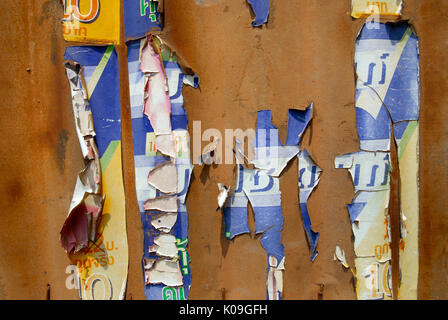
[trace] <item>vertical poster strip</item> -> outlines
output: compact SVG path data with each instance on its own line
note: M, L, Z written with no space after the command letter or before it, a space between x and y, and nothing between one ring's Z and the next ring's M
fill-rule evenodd
M419 65L418 40L412 29L406 22L392 23L375 23L367 22L361 31L356 42L355 67L357 75L356 102L357 127L362 151L337 157L335 163L336 168L349 168L355 187L356 197L348 207L355 237L357 291L358 299L392 299L390 231L388 208L390 185L390 152L392 129L398 148L400 180L401 234L399 257L400 275L399 299L417 299L418 265L418 228L419 212L418 189L418 130L419 108ZM384 234L383 241L380 234Z
M114 299L123 299L126 287L128 264L128 249L126 228L125 201L123 182L121 150L121 130L120 97L117 55L112 45L108 47L67 47L65 54L65 60L75 61L82 66L82 73L85 80L96 135L94 136L101 162L103 195L105 198L100 225L94 243L90 244L88 250L74 254L70 254L70 259L78 268L80 297L85 300Z
M315 232L312 228L312 225L308 208L308 200L312 193L319 183L319 177L322 171L322 169L316 165L306 149L302 149L297 156L298 160L298 173L299 177L298 181L300 209L303 223L307 236L308 243L311 254L310 260L314 261L318 254L317 247L319 236L319 232Z
M63 30L63 36L66 41L102 44L120 44L120 0L63 0L64 11L62 20Z
M192 77L183 73L175 54L158 38L150 36L146 39L128 42L128 63L135 170L137 196L144 233L144 250L142 264L145 282L145 295L148 300L187 300L191 284L190 257L186 249L188 242L188 217L185 202L193 166L190 157L187 114L183 106L182 84L192 84L195 88L199 82L195 75L193 82L188 81ZM174 156L168 157L159 149L157 119L161 120L171 131L160 136L171 135L174 142ZM165 107L168 96L169 112L157 113L157 103L162 102ZM157 67L160 74L143 72L148 66ZM155 99L155 93L163 97L160 101ZM147 55L154 48L153 54ZM171 186L174 179L174 190ZM163 120L168 117L168 123Z
M400 173L400 202L401 210L400 214L401 222L401 238L399 256L401 276L401 281L398 293L398 298L405 300L417 300L418 294L419 252L419 186L418 182L419 162L419 125L418 121L411 121L401 123L407 126L401 138L398 142L398 157Z
M223 209L225 224L225 234L229 240L239 235L251 232L248 226L247 205L249 201L254 211L255 227L255 235L261 235L260 242L267 254L267 278L266 283L268 300L281 300L283 295L283 272L285 268L285 258L284 247L281 241L281 232L283 228L283 217L281 203L280 181L279 176L291 159L299 154L301 137L311 119L312 109L312 104L304 110L289 109L287 142L283 146L279 138L278 130L272 123L272 110L262 110L257 112L257 130L255 138L252 142L255 152L255 158L248 161L257 169L249 169L240 164L237 157L238 174L234 190L227 200ZM311 223L307 211L303 214L305 228L310 236L310 247L313 260L317 253L316 249L318 234L311 231ZM237 150L244 158L249 159L242 153L242 149L237 140ZM313 178L313 189L317 184L317 180ZM311 193L310 189L307 196Z
M389 226L390 220L388 211L390 187L390 171L389 152L371 152L362 151L337 157L335 164L336 168L345 168L349 170L354 184L356 196L348 207L353 233L355 238L354 245L357 284L356 288L358 299L391 299L392 295L390 262L391 256L390 243L391 239ZM377 280L384 279L384 281Z

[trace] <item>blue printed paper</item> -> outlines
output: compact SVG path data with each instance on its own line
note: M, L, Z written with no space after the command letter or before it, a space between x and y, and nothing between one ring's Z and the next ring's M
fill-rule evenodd
M124 17L125 27L125 37L126 41L145 37L149 32L154 31L162 30L163 27L162 22L161 12L159 12L159 1L149 0L123 0Z
M310 260L314 261L318 253L317 247L319 236L319 232L315 232L312 228L312 226L307 203L310 196L313 191L317 186L319 182L319 176L322 171L314 162L305 148L297 155L298 159L299 178L298 182L299 188L300 209L303 223L306 232L311 254Z
M79 112L75 112L75 120L84 160L88 159L96 162L96 154L100 157L100 175L95 183L101 186L97 192L104 200L101 213L101 217L93 245L86 250L69 256L73 264L76 264L79 278L79 286L80 296L83 300L106 299L124 299L128 268L128 249L126 229L125 202L122 167L121 150L121 126L120 87L117 55L113 46L106 47L86 46L80 47L67 47L65 54L65 59L71 61L66 64L73 64L81 67L79 76L74 79L80 80L82 75L86 86L75 83L70 83L74 105L74 111L78 108L77 97L81 88L83 98L88 104L92 119L81 117ZM82 183L78 180L72 201L79 196L85 199L85 194L79 187L85 185L84 178ZM99 153L94 152L95 160L91 159L92 154L85 142L94 139ZM90 120L96 130L81 134L81 130ZM103 295L99 294L99 290L95 290L94 286L99 287L103 286ZM81 174L88 171L92 162Z
M286 144L282 145L278 134L278 130L272 123L272 113L269 109L257 112L257 132L253 144L255 151L255 158L251 161L257 169L248 169L238 163L238 174L234 191L229 197L223 210L225 225L226 237L232 239L238 235L250 232L248 225L247 206L249 201L254 211L255 219L255 234L262 234L260 241L267 254L268 269L267 282L267 300L282 300L283 282L282 273L284 269L285 259L284 247L281 241L281 232L283 228L283 218L281 206L281 197L279 176L289 161L300 152L299 141L311 118L312 106L311 104L305 111L289 109L288 132ZM315 250L318 235L312 234L311 238L313 250ZM311 223L309 219L305 221L306 229L311 231ZM307 217L308 211L303 215Z
M167 285L163 283L148 283L148 276L151 265L163 260L160 255L151 251L160 235L168 233L166 229L159 228L160 217L169 221L172 215L155 210L151 211L145 210L144 205L145 201L165 195L147 182L147 177L152 170L170 160L155 149L155 133L147 116L143 113L145 76L140 69L139 54L145 40L140 41L133 41L128 44L128 64L130 84L131 111L134 148L134 156L137 198L139 204L144 233L144 251L142 266L145 277L145 295L148 300L184 300L188 298L191 281L191 273L189 265L190 257L186 249L188 242L188 218L185 200L193 167L190 158L188 133L187 128L188 122L186 112L183 106L182 87L184 83L191 83L185 79L189 76L183 74L174 54L163 43L161 52L163 63L167 78L171 107L171 126L173 136L176 142L175 147L176 156L174 159L177 171L177 192L178 206L177 217L174 216L172 228L168 228L169 233L175 239L178 252L178 258L170 260L171 265L167 265L167 270L172 267L178 268L182 274L181 285ZM192 84L197 85L197 76Z
M270 5L269 0L248 0L248 3L251 5L256 17L252 24L254 27L259 26L267 22L269 13L269 9Z
M335 167L348 169L354 182L356 196L348 207L355 241L357 292L358 299L392 299L391 275L390 268L391 251L390 221L389 212L390 174L391 169L390 158L391 137L393 133L398 149L400 184L401 237L400 244L400 296L406 299L416 299L418 278L418 130L419 108L419 63L418 40L412 29L406 22L392 23L367 22L363 27L356 42L355 63L357 78L355 103L356 109L357 125L361 151L336 157ZM381 277L383 281L373 282L372 280Z

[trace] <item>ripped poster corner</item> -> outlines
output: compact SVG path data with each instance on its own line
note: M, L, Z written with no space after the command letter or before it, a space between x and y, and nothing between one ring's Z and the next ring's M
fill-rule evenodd
M67 219L61 231L61 242L77 272L79 295L81 299L123 299L127 280L128 252L126 228L124 187L122 178L120 98L118 67L118 60L113 46L107 47L67 47L65 54L65 65L71 91L76 130L86 167L79 174Z
M250 233L247 214L247 207L249 201L254 211L255 219L255 234L261 235L260 242L267 254L267 300L282 300L283 286L283 272L285 268L285 258L284 247L281 241L281 232L283 228L283 217L281 203L280 181L279 176L286 166L288 162L300 152L300 139L308 124L311 119L312 104L305 110L289 109L288 133L285 145L280 142L278 130L272 123L272 110L262 110L257 112L257 132L255 138L252 142L255 150L255 158L249 161L254 165L255 169L246 168L237 160L238 173L236 179L235 186L225 203L223 210L225 225L225 235L229 240L241 234ZM237 142L237 151L241 151Z
M65 61L66 72L70 85L76 130L84 159L85 167L78 175L74 193L67 218L60 233L62 245L67 253L72 254L87 248L96 240L98 227L100 222L103 209L104 199L102 192L102 182L100 158L94 138L95 134L91 109L88 100L87 91L83 80L81 66L80 64L72 61Z
M391 260L391 238L389 206L390 180L390 153L392 132L398 149L398 154L401 221L399 257L400 274L398 299L417 299L418 269L418 228L419 212L418 181L418 130L419 108L419 63L418 40L411 27L406 21L398 23L376 23L374 28L363 27L356 42L355 67L357 76L355 105L358 132L361 151L336 157L335 167L349 169L355 188L356 195L348 208L355 240L357 291L358 299L392 299L392 283L390 270ZM380 282L372 282L372 279L384 279Z
M186 201L193 165L190 158L190 146L187 115L183 103L182 89L184 84L197 87L199 79L196 75L184 74L175 54L158 36L150 35L143 39L128 42L128 62L135 171L137 197L144 234L144 251L142 261L142 270L145 281L145 297L149 300L187 300L191 284L190 257L187 251L188 239L188 219Z
M397 19L401 18L401 13L403 5L403 0L383 0L379 1L357 0L351 0L351 15L353 18L357 18L372 17L376 21L377 18L381 17Z
M251 22L253 27L258 27L266 23L267 23L269 14L270 4L270 0L247 0L251 7L255 15L255 19Z

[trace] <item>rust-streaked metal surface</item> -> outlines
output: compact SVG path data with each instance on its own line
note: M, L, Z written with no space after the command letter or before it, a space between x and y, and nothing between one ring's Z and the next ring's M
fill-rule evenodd
M201 78L200 90L183 89L191 129L194 120L201 120L202 128L230 129L255 127L257 109L270 108L283 141L286 137L287 108L304 107L312 100L315 104L314 120L302 141L322 170L321 181L308 202L314 228L320 233L318 258L311 264L298 207L297 160L291 162L281 177L282 204L285 221L282 237L286 253L284 299L316 299L323 283L322 299L355 299L355 293L351 273L332 260L336 244L345 250L349 264L353 265L352 233L346 205L353 198L353 186L348 173L332 168L335 155L357 151L359 146L356 130L354 102L354 41L363 22L350 19L350 1L272 0L268 26L252 29L250 12L245 0L215 0L211 6L197 6L194 1L166 0L164 37L177 51L182 58ZM82 159L75 132L69 91L62 64L65 45L60 20L62 9L59 0L28 0L26 7L19 1L3 0L1 4L0 100L3 114L0 118L0 168L2 175L0 186L0 299L77 299L77 291L66 289L66 267L70 263L59 243L59 231L66 216L78 172L82 167ZM406 0L403 16L410 19L420 40L421 111L420 156L420 258L419 299L448 299L448 198L443 195L448 186L447 162L448 58L446 35L448 31L448 0ZM221 214L216 212L217 182L233 185L233 165L220 165L206 170L196 165L188 195L189 227L192 280L190 299L222 299L224 290L226 299L265 299L266 257L257 236L243 235L230 242L224 238ZM130 115L127 102L123 107L123 158L130 260L127 299L144 299L141 267L142 237L135 191ZM123 78L126 74L125 61L121 59L120 72ZM120 46L116 49L124 59L127 48ZM394 199L390 210L398 210ZM250 216L251 229L255 223Z

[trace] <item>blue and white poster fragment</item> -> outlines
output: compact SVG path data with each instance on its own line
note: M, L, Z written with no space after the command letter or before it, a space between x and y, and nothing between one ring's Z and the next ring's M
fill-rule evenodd
M252 9L255 14L255 18L252 22L252 26L257 27L262 25L268 21L269 12L270 6L270 1L268 0L248 0L248 3L251 5Z
M319 232L315 232L312 228L311 220L309 215L307 202L313 191L317 186L319 182L319 177L322 169L316 165L310 156L307 150L303 148L297 156L298 158L299 178L298 182L299 190L299 198L302 221L306 232L311 254L310 260L313 261L318 256L317 245L319 236Z
M125 32L125 37L126 41L142 38L146 36L149 32L159 31L163 29L163 22L162 18L163 10L163 0L123 0Z
M336 157L335 167L348 169L354 182L356 195L352 203L348 205L355 241L357 292L358 299L392 299L391 258L389 215L388 209L390 188L390 153L392 130L398 149L398 157L400 176L401 236L400 247L400 277L399 299L417 299L418 265L418 218L419 214L418 193L418 131L419 109L419 64L418 39L407 22L393 23L369 23L364 24L356 42L355 65L357 75L356 96L356 107L357 125L361 151Z
M182 87L185 82L197 87L198 79L183 73L174 53L165 45L161 39L153 36L146 39L129 42L128 47L128 61L130 85L132 127L133 135L135 171L137 195L144 232L144 251L142 263L145 281L145 295L148 300L187 300L191 283L190 257L186 249L188 242L188 219L185 201L193 166L190 159L189 138L187 130L188 120L183 104Z
M254 165L256 169L248 169L238 162L238 173L234 190L228 197L223 210L225 224L226 238L231 239L245 233L250 233L247 214L247 206L249 201L254 211L255 219L255 234L263 234L260 238L261 245L267 251L267 300L282 300L283 284L283 273L285 266L285 258L284 247L281 241L281 233L283 226L283 217L281 205L281 197L279 176L290 160L300 152L300 139L308 124L311 119L312 104L305 111L290 109L289 114L287 140L284 146L280 141L277 128L272 124L272 112L268 110L257 111L257 130L253 145L255 152L254 158L249 162ZM307 210L305 214L308 218L305 224L312 230ZM317 183L317 179L315 174L314 181L310 187L310 191ZM305 153L298 157L304 157Z

